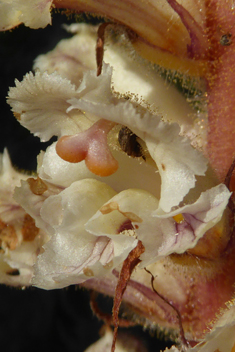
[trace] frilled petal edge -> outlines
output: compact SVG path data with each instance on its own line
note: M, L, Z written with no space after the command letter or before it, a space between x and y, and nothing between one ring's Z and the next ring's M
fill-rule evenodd
M34 74L31 72L25 75L24 79L20 82L16 80L16 87L11 87L9 91L8 102L20 123L36 136L40 137L42 141L47 141L54 135L59 136L66 134L74 134L81 130L81 129L76 119L72 118L71 114L67 114L66 110L69 106L67 100L75 95L75 86L68 80L55 72L51 74L38 72ZM84 118L80 118L80 122L82 122L86 119ZM84 127L87 127L86 122Z

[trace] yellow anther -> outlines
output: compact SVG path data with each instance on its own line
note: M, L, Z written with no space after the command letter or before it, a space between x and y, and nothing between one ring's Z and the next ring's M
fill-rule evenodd
M173 219L176 221L174 222L181 223L184 221L184 218L182 214L178 214L174 216L173 215Z

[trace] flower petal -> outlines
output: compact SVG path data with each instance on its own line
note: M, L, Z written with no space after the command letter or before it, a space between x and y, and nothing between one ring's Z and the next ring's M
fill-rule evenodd
M78 23L66 27L70 31L75 29L77 34L72 37L72 38L61 40L54 49L46 54L41 55L37 57L34 63L33 69L43 72L47 71L50 74L56 71L62 78L66 78L71 81L72 84L79 86L81 79L82 81L84 71L92 69L96 69L95 52L95 48L97 36L97 27L82 23Z
M31 280L33 276L33 266L36 262L37 256L41 249L45 241L44 233L43 235L42 231L33 241L28 242L24 241L16 249L12 251L8 251L7 254L0 254L0 282L8 285L15 286L31 286Z
M51 18L50 9L52 4L52 0L30 0L30 3L18 0L3 0L0 4L0 30L4 31L12 28L22 23L31 28L43 28L50 24L51 24Z
M175 240L177 233L175 222L172 217L165 219L157 219L152 216L152 212L158 208L158 200L148 192L141 190L130 189L119 193L111 199L90 219L86 225L86 230L96 235L105 234L105 236L112 238L116 242L120 240L124 243L124 238L128 239L131 236L140 240L145 248L145 252L140 257L141 260L140 267L145 267L150 264L155 262L168 254L163 249L166 243L171 240ZM128 220L131 225L132 223L132 229L126 231L125 228ZM178 250L176 248L171 247L172 253ZM123 231L117 236L120 231Z
M58 186L50 185L45 183L39 178L28 178L27 181L21 181L21 186L15 188L14 194L14 198L21 206L35 221L36 226L52 236L53 232L51 228L42 218L41 215L41 209L44 202L48 197L59 193L64 189ZM41 184L44 189L38 193L37 189L38 187L40 191ZM51 214L52 217L55 214L56 217L58 214L52 213Z
M23 174L16 171L12 166L7 150L5 149L3 154L0 154L0 217L2 221L7 223L18 227L17 225L20 219L23 219L25 212L13 198L14 188L17 186L19 186L22 179L27 179L28 175Z
M152 211L158 207L158 200L148 192L141 190L128 189L118 194L108 201L86 224L86 230L97 236L103 234L112 239L116 243L118 243L121 249L122 244L136 238L142 242L145 248L145 252L141 255L140 259L143 260L150 257L152 250L158 247L158 243L160 240L160 246L162 238L159 235L158 229L149 235L150 230L146 235L145 230L141 231L136 230L141 227L141 224L146 225L146 218ZM129 229L129 223L133 224L133 227ZM128 225L127 230L126 229L126 224Z
M180 249L181 243L181 236L184 236L184 233L191 232L194 238L191 244L188 248L192 248L197 240L202 237L205 232L216 224L221 220L223 213L228 203L228 201L232 193L230 192L224 184L220 184L202 193L196 202L190 205L186 205L181 208L166 214L161 213L159 210L153 212L153 216L164 219L170 216L174 216L180 213L183 217L183 221L178 223L177 227L178 231L177 245ZM183 253L179 251L178 253Z
M62 187L66 187L70 186L74 182L83 179L89 178L93 178L94 175L90 172L86 166L84 161L77 163L72 163L65 161L61 158L57 154L55 149L56 143L54 143L47 148L46 152L41 152L38 157L38 167L37 171L40 178L46 181Z
M45 200L41 207L40 213L43 221L55 232L51 238L44 246L44 253L39 256L35 268L35 277L32 284L45 289L59 288L85 281L91 277L105 276L117 265L123 261L136 244L136 241L131 239L121 244L120 252L116 252L116 243L103 235L95 236L85 231L84 225L89 219L100 207L104 203L116 193L105 184L95 180L89 179L77 181L57 195L51 196ZM55 214L51 211L55 209Z
M59 136L66 134L74 134L81 130L82 124L84 129L90 127L89 119L85 118L79 111L78 120L76 117L66 113L66 110L69 106L67 100L75 95L75 86L71 84L68 80L55 73L48 75L45 71L44 73L36 72L35 76L32 73L26 74L22 82L16 81L16 87L10 88L8 102L22 125L30 130L36 136L40 137L42 141L47 141L54 135Z
M58 233L52 237L50 241L44 246L45 252L39 256L36 263L34 277L32 281L32 285L45 289L56 289L65 287L74 284L79 284L93 277L105 276L110 272L105 266L109 267L109 263L111 262L110 270L112 267L113 249L113 245L112 241L104 237L95 238L95 237L85 232L80 230L77 235L68 233L67 235Z

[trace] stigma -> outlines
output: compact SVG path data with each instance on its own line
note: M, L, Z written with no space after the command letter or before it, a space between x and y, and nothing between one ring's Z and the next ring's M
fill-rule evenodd
M85 160L86 165L89 170L96 175L101 176L109 176L116 172L118 168L118 162L113 156L109 148L107 140L107 135L110 130L117 124L103 119L101 119L94 123L91 127L85 131L76 134L71 136L64 136L59 139L56 146L56 151L59 156L64 160L73 163L77 163L81 161Z

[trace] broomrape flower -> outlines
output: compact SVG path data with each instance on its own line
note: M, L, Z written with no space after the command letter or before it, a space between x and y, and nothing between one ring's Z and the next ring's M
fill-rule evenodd
M0 239L1 247L0 258L1 272L0 277L1 283L13 286L25 285L25 286L29 285L33 274L33 266L40 251L42 246L46 241L46 235L43 231L36 227L34 221L13 198L14 188L20 185L21 180L29 178L28 176L14 170L11 164L7 151L5 150L0 159L0 188L1 192L0 213Z
M96 236L103 241L106 236L122 245L125 252L125 241L130 242L128 252L136 246L137 240L141 240L145 248L144 257L148 258L147 262L141 258L143 267L155 261L160 257L174 252L182 253L190 247L194 247L199 238L203 236L206 230L219 221L231 194L224 185L218 185L202 193L194 204L184 206L170 212L171 208L178 205L195 183L195 174L203 175L206 168L205 158L192 147L187 139L179 136L179 127L175 124L164 123L159 116L153 114L131 102L114 96L111 91L111 68L105 65L101 76L97 77L94 70L86 73L78 89L57 74L39 73L27 75L23 81L10 90L8 101L22 124L45 141L57 134L60 138L56 145L52 145L41 158L38 173L40 177L60 187L68 186L56 196L48 197L40 210L40 217L45 218L46 214L50 214L47 221L61 237L64 230L66 241L71 230L65 228L66 223L74 228L76 239L78 235L78 227L82 229L81 240L96 246L97 242ZM146 144L149 162L133 158L134 164L127 163L130 159L121 148L123 137L132 128L131 134ZM15 198L36 221L37 217L32 211L35 207L30 201L30 194L25 198L26 193L30 191L30 185L25 184L21 190L17 190ZM58 262L53 256L57 254L58 238L54 236L53 247L51 241L48 242L49 250L39 258L48 257L44 264L43 274L46 280L45 272L49 266L47 261ZM160 180L156 173L157 165L162 179L160 201L145 189L146 176L149 180L154 194L159 191ZM126 219L138 228L127 233L133 232L132 236L117 236L125 226ZM110 138L120 144L119 149L114 150L117 162L109 149L107 133L111 132L115 130ZM109 244L111 257L102 264L106 266L114 257L112 252L119 253L106 238L105 245ZM49 275L57 282L52 287L42 286L46 288L65 286L56 279L56 267ZM84 267L89 276L93 273L87 261L78 271L78 275ZM65 166L70 175L70 180L61 175ZM82 246L78 244L76 253L74 254L76 263ZM33 198L38 204L38 197L45 196L36 194L31 190ZM35 224L50 233L47 227L40 224L41 219ZM51 164L52 158L57 161L57 171ZM118 178L124 176L124 182L118 187ZM110 270L115 268L120 262L109 264ZM74 208L77 202L83 213L79 216L79 210ZM56 218L52 217L50 209L56 209ZM70 212L74 213L75 219L68 222L67 218L72 216ZM182 219L179 223L174 219L178 213ZM136 189L125 189L130 185L135 183ZM130 180L125 181L125 173L130 174ZM80 283L77 276L70 283ZM65 243L60 243L61 251L64 252ZM107 181L99 176L110 176ZM62 161L57 154L68 160ZM86 207L81 199L88 201ZM96 173L99 180L93 180ZM73 239L69 244L74 248ZM47 256L50 249L53 255ZM120 257L121 263L126 255ZM93 237L84 231L84 227ZM75 225L78 220L83 223ZM99 253L104 251L103 245ZM115 196L116 191L122 191ZM74 206L68 204L74 201ZM90 206L97 204L94 209ZM135 169L138 176L134 176ZM105 188L108 193L105 197ZM187 148L187 154L183 151ZM119 128L117 133L115 127ZM87 196L91 193L92 197Z
M44 239L37 248L30 277L33 285L46 289L62 288L72 284L80 284L106 294L115 295L113 319L115 329L112 350L115 346L120 297L145 319L144 324L155 323L167 329L180 329L181 343L191 351L231 352L235 344L233 289L234 246L231 211L234 205L228 187L233 187L232 166L223 184L233 157L233 72L228 74L233 52L232 34L228 32L218 36L227 19L232 26L233 8L229 1L223 7L216 1L177 2L173 0L145 2L81 1L72 2L54 1L54 6L98 13L112 19L112 23L101 26L98 31L97 59L98 71L97 75L95 57L96 29L88 25L74 25L68 29L76 33L73 38L60 42L52 52L38 57L35 63L36 73L27 73L22 82L16 81L16 87L10 88L8 102L20 123L43 141L48 141L54 135L59 139L38 156L37 177L22 177L21 186L15 188L13 204L17 204L18 212L31 217ZM158 70L136 54L136 50L144 58L167 69L177 70L181 73L204 78L206 89L199 78L194 83L200 98L206 91L207 99L208 125L202 121L207 117L202 103L197 112L173 86L166 88ZM5 2L1 4L8 15L3 22L2 29L13 27L21 22L34 28L50 23L50 2L36 1L31 5L40 16L35 19L29 7L22 7L20 2ZM103 62L103 32L108 25L119 35L110 35ZM8 263L4 252L3 261ZM170 350L178 351L176 345ZM218 146L217 138L223 143Z

